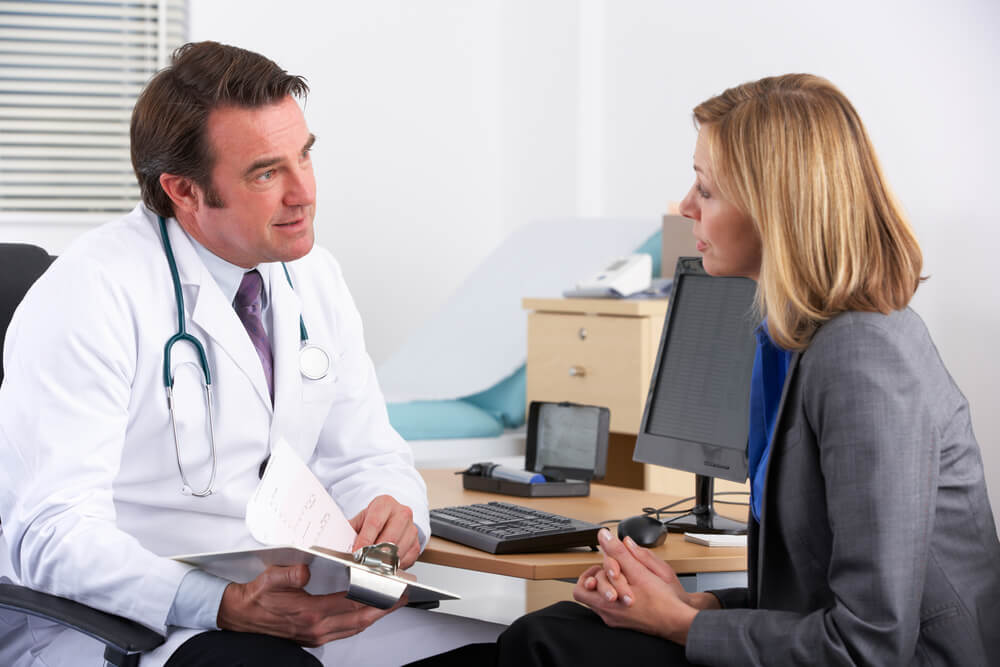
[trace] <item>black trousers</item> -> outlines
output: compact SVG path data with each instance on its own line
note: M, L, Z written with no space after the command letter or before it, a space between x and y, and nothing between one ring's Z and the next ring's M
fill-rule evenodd
M164 667L322 667L318 659L290 640L259 634L234 632L223 630L206 632L196 635L185 642L171 655Z
M413 663L410 667L492 666L500 667L569 666L577 667L589 665L605 667L610 664L652 664L670 666L687 666L684 647L664 639L629 630L610 628L590 609L572 602L562 602L524 616L513 623L498 639L497 644L473 644Z

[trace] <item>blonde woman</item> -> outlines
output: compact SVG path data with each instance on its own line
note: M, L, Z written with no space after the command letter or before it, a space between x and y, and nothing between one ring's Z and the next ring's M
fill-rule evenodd
M1000 549L966 401L945 368L920 318L907 305L919 284L922 258L916 239L889 190L864 127L850 102L828 81L811 75L786 75L734 87L696 107L695 183L680 208L692 220L705 269L712 274L755 279L761 323L751 393L749 452L751 489L748 588L698 593L684 592L671 568L626 537L624 544L606 529L600 534L605 562L581 575L573 596L586 607L564 602L520 619L493 644L458 650L501 665L621 664L786 665L1000 665ZM441 662L462 658L455 652L441 657Z

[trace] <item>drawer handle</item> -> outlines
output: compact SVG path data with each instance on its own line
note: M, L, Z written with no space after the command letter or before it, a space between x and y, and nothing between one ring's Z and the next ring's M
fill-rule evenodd
M586 328L581 327L578 332L578 335L581 340L585 340L587 337L588 333Z
M586 376L586 369L581 366L571 366L568 373L570 377L582 377Z

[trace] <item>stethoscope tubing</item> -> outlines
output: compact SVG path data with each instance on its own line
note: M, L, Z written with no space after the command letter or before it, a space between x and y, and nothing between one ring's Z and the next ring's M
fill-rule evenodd
M164 382L167 394L168 409L175 448L176 461L183 486L182 493L189 493L197 497L206 497L211 495L217 471L217 457L212 410L212 402L211 377L204 347L195 337L186 332L186 321L183 296L176 263L168 237L165 220L160 215L159 225L166 256L172 279L178 312L178 331L167 340L164 349ZM199 365L205 381L204 387L209 426L211 465L210 478L207 485L198 492L194 489L187 478L181 459L177 429L174 410L173 387L174 382L170 372L171 368L171 350L177 342L187 342L196 350L199 360Z
M183 486L182 493L205 498L212 494L217 470L217 454L214 433L212 389L211 375L204 346L198 339L186 331L186 320L183 295L177 267L164 216L158 216L159 228L172 281L178 316L177 332L168 339L164 347L163 377L175 449L176 461ZM204 387L209 429L211 462L211 472L208 484L201 490L195 491L188 481L181 459L178 434L174 411L173 389L174 379L171 374L171 352L174 344L185 341L195 349L204 380ZM329 371L329 355L320 347L309 343L308 333L303 318L300 313L300 369L304 376L313 380L323 379ZM282 267L289 286L295 290L286 264L282 261Z

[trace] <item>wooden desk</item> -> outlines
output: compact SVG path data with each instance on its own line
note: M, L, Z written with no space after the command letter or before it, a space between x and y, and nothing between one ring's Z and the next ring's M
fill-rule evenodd
M596 523L610 519L621 519L641 513L643 507L665 505L678 499L674 496L598 484L592 484L590 497L579 498L526 498L463 490L460 477L451 470L420 470L427 484L431 508L502 500ZM420 559L422 562L534 580L575 578L590 566L601 563L601 553L588 550L577 550L549 553L494 555L432 536ZM680 574L743 571L746 567L746 548L705 547L686 542L680 534L670 534L663 545L653 550ZM733 506L718 506L719 511L735 518L745 518L745 509Z

